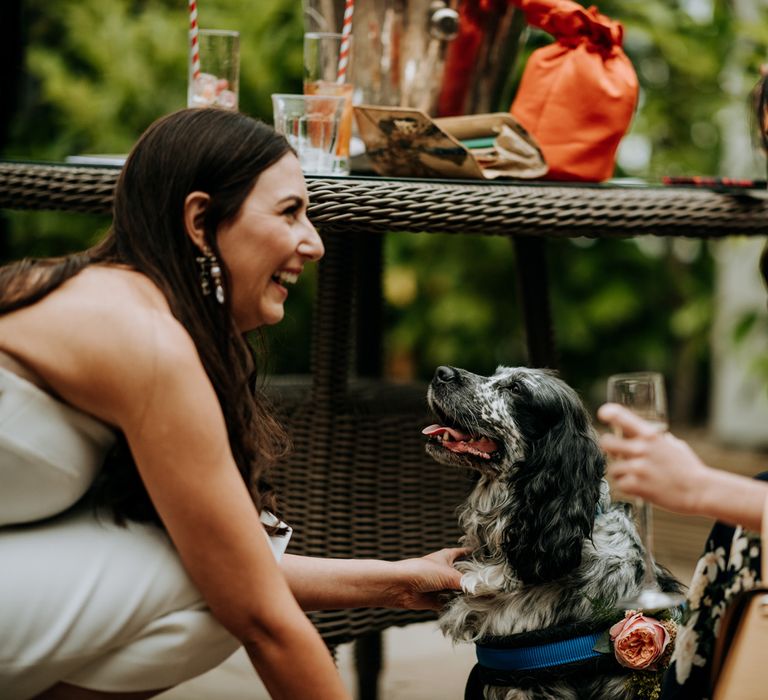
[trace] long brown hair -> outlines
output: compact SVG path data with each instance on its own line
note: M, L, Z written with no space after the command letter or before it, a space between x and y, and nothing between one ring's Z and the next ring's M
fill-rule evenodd
M275 510L275 500L264 470L285 453L288 440L258 389L254 352L234 324L228 301L223 305L202 293L196 257L201 254L184 229L183 214L185 197L194 190L208 193L211 199L204 218L208 247L221 260L215 234L221 224L233 220L261 173L291 150L286 140L269 126L241 114L217 109L185 109L159 119L148 128L134 146L122 170L115 189L112 226L104 240L91 249L64 258L19 261L0 269L0 314L31 305L92 263L124 264L146 275L163 291L172 312L192 337L206 372L216 392L227 427L230 446L239 471L250 488L256 506ZM97 506L111 506L117 519L161 522L142 483L123 435L108 456L91 494ZM221 264L227 301L231 298L226 266Z

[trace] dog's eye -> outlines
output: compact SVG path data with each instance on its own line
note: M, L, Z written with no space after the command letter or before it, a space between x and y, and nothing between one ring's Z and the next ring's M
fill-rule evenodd
M522 386L521 382L517 381L512 381L505 387L510 393L518 394L522 392Z

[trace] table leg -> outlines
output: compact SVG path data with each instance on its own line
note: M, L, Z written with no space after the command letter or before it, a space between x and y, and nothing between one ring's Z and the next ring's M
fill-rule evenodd
M355 661L357 673L357 700L378 700L378 684L383 658L383 640L381 632L373 632L358 638L355 642Z
M517 280L518 292L526 333L529 366L537 367L557 368L558 363L549 298L548 269L546 255L546 239L537 237L521 237L513 238L516 255Z
M383 318L382 307L383 293L382 282L384 234L373 234L357 240L356 259L356 268L358 272L356 296L356 370L358 376L380 378L383 372Z
M382 282L384 234L375 234L357 241L356 254L357 285L356 294L356 370L358 377L381 377L383 370L383 318L382 309L383 297ZM383 632L371 632L355 641L355 664L357 679L357 700L378 700L378 682L382 666Z

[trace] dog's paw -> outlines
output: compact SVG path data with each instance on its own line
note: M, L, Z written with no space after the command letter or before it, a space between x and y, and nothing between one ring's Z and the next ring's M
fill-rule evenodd
M462 576L460 584L463 592L468 595L477 596L495 594L504 590L505 582L504 567L499 565L494 565L466 572Z
M461 578L460 582L461 588L464 593L468 595L475 595L476 588L477 584L477 575L474 573L465 573Z

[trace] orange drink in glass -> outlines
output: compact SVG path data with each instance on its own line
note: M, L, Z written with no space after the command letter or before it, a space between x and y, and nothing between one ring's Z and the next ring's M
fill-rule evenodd
M339 61L342 39L341 33L321 32L313 32L304 34L304 95L322 95L344 98L344 105L338 137L336 153L337 159L336 165L338 174L350 174L350 141L352 133L352 110L353 84L347 80L348 73L344 74L339 83Z

